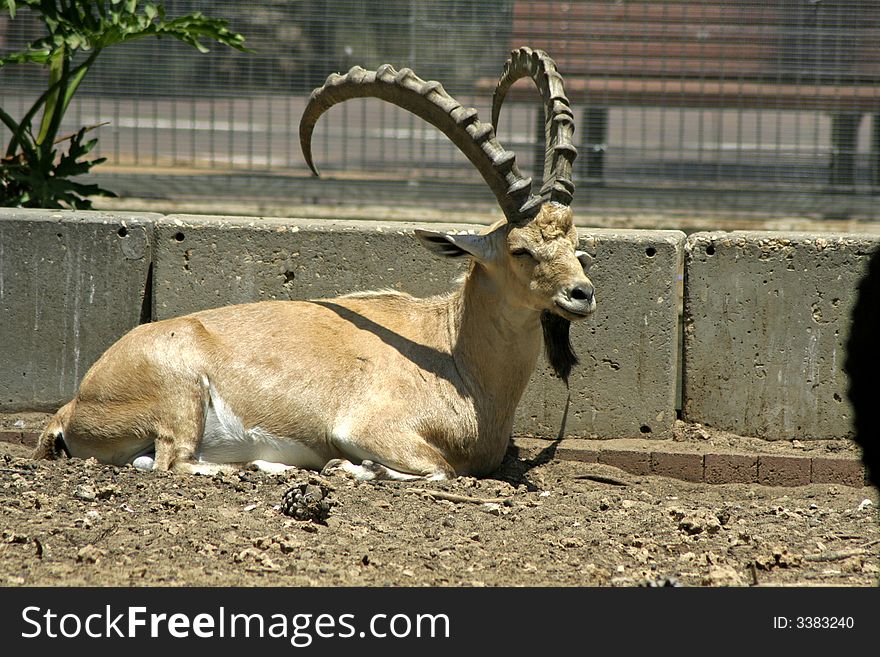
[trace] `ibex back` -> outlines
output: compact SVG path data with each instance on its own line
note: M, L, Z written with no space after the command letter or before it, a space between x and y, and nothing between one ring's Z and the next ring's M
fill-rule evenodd
M512 154L497 143L492 126L479 121L474 110L463 108L435 82L424 82L409 71L384 66L372 73L356 67L344 76L333 75L311 97L299 128L304 154L312 170L311 135L318 117L332 105L356 97L377 97L399 105L435 125L464 152L490 186L507 218L478 235L415 231L421 243L439 256L471 258L470 269L459 287L447 295L422 299L395 292L365 292L327 300L266 302L219 308L137 327L112 346L86 374L74 399L58 411L42 434L35 456L51 458L64 454L112 463L189 472L206 472L248 466L275 472L289 467L340 468L359 478L447 478L462 474L483 475L498 467L506 450L517 405L536 363L543 338L552 367L564 379L576 361L568 340L569 322L587 317L595 308L593 286L585 274L590 256L576 251L577 237L570 210L573 118L554 64L543 52L520 48L507 62L492 105L495 117L510 83L530 75L544 98L548 136L543 185L539 195L531 195L531 181L519 173Z

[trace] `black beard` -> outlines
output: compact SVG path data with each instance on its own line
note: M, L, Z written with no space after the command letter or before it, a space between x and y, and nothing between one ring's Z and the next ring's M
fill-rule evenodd
M568 385L568 378L572 369L579 361L570 342L570 321L549 311L542 311L541 320L543 331L545 351L546 356L555 374Z

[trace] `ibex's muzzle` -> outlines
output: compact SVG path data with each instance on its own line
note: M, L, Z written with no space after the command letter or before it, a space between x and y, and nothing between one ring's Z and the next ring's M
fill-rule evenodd
M591 282L588 280L583 282L577 283L565 289L558 295L555 301L558 307L577 318L581 318L585 317L594 311L596 306L594 288Z

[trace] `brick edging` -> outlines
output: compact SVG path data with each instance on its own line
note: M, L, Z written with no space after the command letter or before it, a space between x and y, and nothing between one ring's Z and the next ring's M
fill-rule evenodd
M705 451L689 452L572 445L564 439L556 446L555 459L612 465L633 475L651 475L664 476L692 482L714 484L741 483L753 483L771 486L800 486L812 483L835 484L857 487L869 485L864 465L860 459L847 457L822 457ZM527 451L539 449L536 440L514 439L514 445ZM540 445L549 446L550 442L540 439Z
M0 442L5 442L15 444L20 444L28 447L35 448L41 432L19 431L0 430Z
M737 483L754 483L771 486L799 486L812 483L835 484L857 487L869 485L865 468L861 460L847 457L819 457L746 453L651 451L609 447L597 448L574 445L563 439L558 445L555 454L557 459L610 465L635 475L658 475L698 483L718 484ZM0 431L0 441L35 448L40 433L25 431ZM527 444L521 439L514 438L513 444L525 451L537 450L534 439ZM541 440L541 445L550 446L549 441Z

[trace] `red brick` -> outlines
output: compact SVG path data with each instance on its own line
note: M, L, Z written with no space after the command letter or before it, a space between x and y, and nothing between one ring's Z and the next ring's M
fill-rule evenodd
M703 455L695 453L684 453L652 452L651 457L652 472L656 475L670 477L693 482L703 482Z
M627 450L622 450L602 449L599 453L598 462L616 467L635 475L647 475L651 474L651 461L650 454L646 452Z
M599 449L591 446L587 441L580 439L565 439L559 444L556 454L556 458L563 460L576 461L590 463L597 463L599 456Z
M16 444L21 444L22 440L22 431L0 431L0 442L4 442Z
M714 453L704 455L704 476L706 483L716 484L733 483L756 483L758 474L757 456L741 454Z
M812 462L812 472L811 479L813 483L831 483L857 487L865 486L865 468L860 460L844 458L813 457Z
M773 486L800 486L809 484L811 479L811 459L803 457L758 455L758 483Z
M38 442L41 432L22 432L22 436L21 443L26 446L34 448L37 446Z
M33 448L36 447L40 434L39 432L21 431L0 431L0 442L5 442L22 445Z

